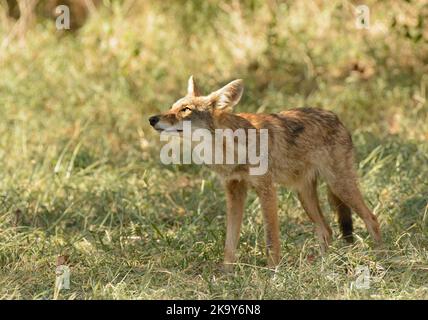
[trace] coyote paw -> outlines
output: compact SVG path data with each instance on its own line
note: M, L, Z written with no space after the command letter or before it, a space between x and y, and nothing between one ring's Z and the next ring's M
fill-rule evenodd
M226 262L224 262L221 266L221 271L224 273L229 274L227 273L232 273L234 270L234 263Z

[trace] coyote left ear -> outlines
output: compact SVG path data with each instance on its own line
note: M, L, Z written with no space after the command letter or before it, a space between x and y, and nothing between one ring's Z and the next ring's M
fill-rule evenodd
M211 94L211 98L215 101L215 108L220 109L232 108L239 102L242 96L244 88L243 81L242 79L238 79L231 82L219 90Z
M191 97L193 97L200 96L200 92L194 80L193 75L189 77L188 82L187 95Z

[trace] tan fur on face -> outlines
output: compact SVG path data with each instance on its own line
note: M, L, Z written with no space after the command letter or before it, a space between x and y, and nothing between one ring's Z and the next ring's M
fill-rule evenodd
M242 94L243 88L242 80L236 80L207 96L199 96L193 77L189 81L187 96L177 101L170 110L158 116L162 122L173 125L180 121L189 120L199 128L216 129L268 129L269 141L268 171L264 175L254 176L249 174L249 165L243 164L219 165L209 165L213 170L217 172L224 182L227 199L227 226L225 252L225 263L228 270L235 261L235 254L239 239L239 235L247 189L253 187L259 198L265 223L266 246L269 265L276 266L280 260L279 226L278 222L276 185L282 185L294 189L303 208L315 226L315 233L320 243L321 251L325 253L331 240L332 232L322 214L317 193L317 180L322 177L328 185L329 199L333 209L337 211L344 238L348 241L352 241L352 222L350 213L352 208L363 220L370 234L377 244L381 242L380 228L376 218L366 205L358 187L354 163L354 148L350 134L335 114L326 110L311 108L303 108L293 109L273 114L231 113L232 107L237 104Z

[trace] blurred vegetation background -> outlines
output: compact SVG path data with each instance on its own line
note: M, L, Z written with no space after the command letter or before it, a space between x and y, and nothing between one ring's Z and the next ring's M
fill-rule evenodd
M428 63L428 2L424 0L364 1L197 0L193 1L77 0L0 0L0 266L0 298L52 298L56 255L68 255L72 266L72 289L63 294L67 298L356 298L362 297L411 298L427 297L428 110L427 105ZM280 190L284 261L275 284L267 271L252 266L263 266L263 232L257 199L250 197L241 245L242 266L235 277L217 275L214 264L221 261L224 236L224 198L219 184L212 173L203 168L190 166L162 166L159 161L159 139L148 126L148 116L168 108L177 99L185 94L187 77L194 75L205 94L236 78L244 78L246 89L237 112L274 112L293 107L310 106L334 110L352 131L358 154L362 184L370 204L382 221L387 245L385 257L375 259L362 240L352 250L335 243L327 262L312 259L317 246L312 236L310 225L291 193ZM369 264L373 272L384 272L370 293L351 290L349 284L355 265ZM71 30L56 30L55 6L67 4L71 12ZM369 28L357 29L356 7L362 3L370 9ZM318 269L325 268L332 270L340 269L332 280ZM367 235L360 227L361 240Z

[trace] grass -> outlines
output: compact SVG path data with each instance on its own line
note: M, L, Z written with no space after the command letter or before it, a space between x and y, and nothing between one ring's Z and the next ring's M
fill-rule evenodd
M372 12L370 30L356 30L351 3L344 1L268 5L261 1L221 1L220 6L210 1L179 2L169 5L141 2L128 10L125 2L107 2L76 33L59 33L51 21L41 20L27 31L25 38L15 37L0 53L0 299L53 299L57 256L68 256L71 269L71 288L58 294L63 299L428 299L428 177L427 38L418 39L417 15L423 8L423 1L397 2L393 5L377 1L366 1ZM259 204L254 194L249 196L241 237L239 262L233 275L220 272L225 234L225 200L221 186L214 174L199 166L163 166L159 160L159 138L148 126L148 116L165 109L185 92L186 78L193 73L206 93L234 78L244 78L247 89L237 111L270 112L306 105L317 106L335 111L352 131L358 155L361 184L367 201L381 221L385 244L382 250L373 250L361 220L355 217L357 242L347 247L339 238L337 222L326 203L325 187L321 186L322 205L335 233L330 253L322 259L309 221L292 193L284 189L279 190L282 249L283 259L276 273L265 268L263 227ZM370 290L357 289L354 284L358 266L367 266L371 274ZM10 33L9 24L0 23L0 40ZM410 26L410 36L403 32L404 24Z

